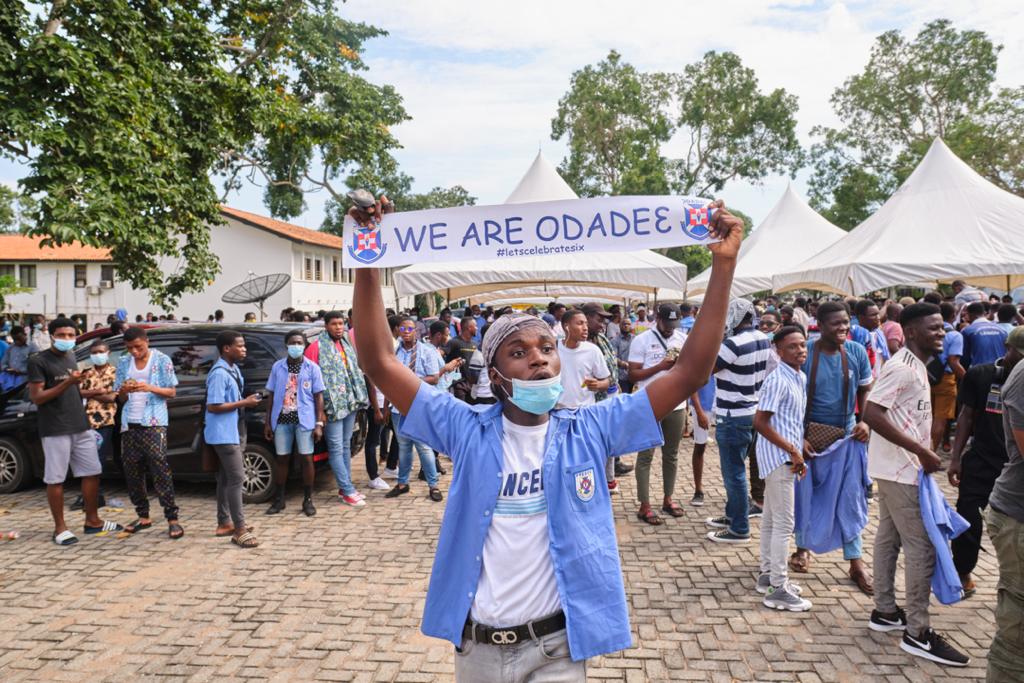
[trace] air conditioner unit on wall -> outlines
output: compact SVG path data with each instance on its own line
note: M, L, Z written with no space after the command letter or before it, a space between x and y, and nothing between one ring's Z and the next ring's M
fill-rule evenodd
M86 289L88 295L98 296L101 292L100 287L92 285L94 286L88 286Z
M101 280L99 284L100 288L105 289L113 289L113 280Z

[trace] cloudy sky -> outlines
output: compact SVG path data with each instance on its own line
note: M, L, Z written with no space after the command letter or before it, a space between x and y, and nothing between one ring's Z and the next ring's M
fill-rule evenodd
M342 9L351 18L386 29L390 35L370 42L365 56L371 80L396 86L412 119L395 130L403 148L395 153L403 170L414 177L416 191L461 183L484 204L503 202L531 162L539 147L556 166L565 153L564 143L550 140L551 120L575 70L602 59L612 49L644 71L678 71L710 50L735 51L758 75L763 91L781 87L799 96L798 129L805 145L812 126L835 122L827 99L834 88L865 65L873 39L886 30L899 29L912 36L929 20L949 17L958 27L982 30L1003 47L997 81L1004 86L1024 84L1024 15L1011 1L895 0L888 2L822 2L811 0L718 0L714 2L612 2L605 0L517 0L513 2L469 2L465 0L351 0ZM759 221L767 214L790 178L772 177L759 187L738 182L726 187L721 196ZM232 206L266 214L258 188L248 188L228 198ZM310 196L307 212L293 222L315 229L323 218L323 196ZM17 178L16 166L0 166L0 182ZM807 173L798 174L795 186L803 195ZM672 156L673 141L664 150Z

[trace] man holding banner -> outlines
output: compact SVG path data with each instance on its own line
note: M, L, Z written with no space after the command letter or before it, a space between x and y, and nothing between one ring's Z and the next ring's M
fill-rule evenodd
M498 404L470 407L424 384L391 353L377 269L358 268L354 296L356 340L364 371L404 416L400 431L450 455L455 466L424 611L423 633L451 641L456 648L456 680L465 681L585 680L585 659L631 647L631 635L605 470L606 459L661 444L658 422L697 391L716 361L743 225L718 202L704 209L704 236L712 239L713 269L701 315L674 367L642 390L576 410L553 410L561 392L557 344L549 326L538 318L519 314L504 315L492 323L481 348ZM349 213L362 226L381 224L381 204L359 205ZM649 245L643 240L632 240L633 249ZM614 213L616 198L608 198Z

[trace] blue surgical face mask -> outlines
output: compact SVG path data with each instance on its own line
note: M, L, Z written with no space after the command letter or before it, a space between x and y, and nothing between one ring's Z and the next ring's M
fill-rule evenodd
M32 326L34 330L41 330L42 328L42 324L40 323L34 323Z
M554 408L563 391L559 376L555 376L549 379L531 380L508 379L498 371L499 376L512 384L512 395L508 398L514 405L527 412L538 415L545 415Z
M105 365L108 361L108 353L95 353L90 355L90 360L93 365L100 366Z
M287 352L290 358L295 359L300 358L303 354L305 349L304 345L287 345Z
M75 340L59 339L52 340L52 344L58 351L65 352L71 351L74 348L76 343Z

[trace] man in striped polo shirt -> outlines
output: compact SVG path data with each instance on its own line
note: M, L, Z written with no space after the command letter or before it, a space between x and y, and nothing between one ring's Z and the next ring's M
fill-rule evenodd
M729 336L723 341L715 367L716 389L715 407L716 423L716 437L718 441L722 474L727 496L725 516L706 519L706 524L718 530L706 534L711 541L723 543L749 543L748 493L745 458L752 438L753 419L757 408L757 395L765 378L771 343L768 337L753 327L754 311L752 303L744 299L735 299L729 304L726 331Z
M794 510L795 501L794 480L807 472L802 455L808 448L804 440L804 417L806 402L806 379L801 367L807 356L805 333L801 327L794 325L781 328L774 336L773 341L780 360L777 369L768 376L762 387L753 427L762 438L757 440L756 459L765 481L765 487L760 546L760 571L756 585L757 592L765 595L763 605L777 609L793 611L808 611L812 604L801 596L801 589L788 581L787 564L790 538L793 533L795 521Z

